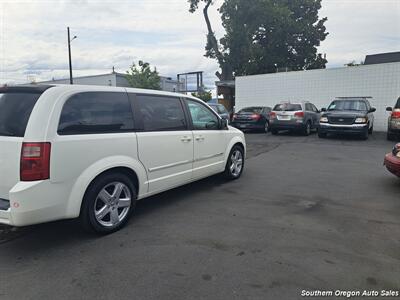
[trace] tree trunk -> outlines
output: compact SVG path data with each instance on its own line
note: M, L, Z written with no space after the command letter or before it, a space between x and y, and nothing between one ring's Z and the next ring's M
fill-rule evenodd
M208 11L209 8L212 3L212 0L208 0L207 4L206 5L203 10L203 13L207 27L208 33L207 40L210 45L214 51L215 53L216 58L219 64L221 69L221 73L216 71L216 75L221 81L226 80L233 80L233 73L232 69L226 62L224 56L221 52L219 48L219 45L214 32L209 18Z

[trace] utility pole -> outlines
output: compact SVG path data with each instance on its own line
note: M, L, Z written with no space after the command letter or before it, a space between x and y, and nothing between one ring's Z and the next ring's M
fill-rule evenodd
M71 28L67 27L68 41L68 45L69 63L69 67L70 79L70 83L72 86L73 82L72 66L71 51L71 43L75 38L76 40L77 36L74 36L71 40L70 35L70 29Z

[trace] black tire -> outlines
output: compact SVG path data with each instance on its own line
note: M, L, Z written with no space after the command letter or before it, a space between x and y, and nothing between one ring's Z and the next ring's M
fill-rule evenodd
M264 132L267 133L270 131L269 124L269 123L267 120L264 127Z
M226 166L223 174L226 179L231 180L235 180L241 177L244 167L245 164L244 151L242 147L238 145L235 145L230 152ZM240 172L236 172L238 167L237 162L235 167L232 171L232 165L235 163L234 160L235 153L238 153L239 151L242 160L240 170Z
M327 138L327 133L323 133L318 131L318 137L321 138Z
M364 140L368 140L369 136L369 129L365 129L363 133L361 135L361 139Z
M137 194L136 188L127 175L115 172L116 173L107 173L95 179L88 188L85 194L81 208L80 217L81 224L85 230L92 233L105 234L113 233L125 226L133 212L136 204ZM99 222L95 215L96 207L100 198L100 193L110 185L110 189L114 183L116 188L118 183L122 183L123 189L118 198L124 193L126 199L130 198L130 203L129 207L119 207L114 198L114 205L103 203L105 208L107 205L109 213L106 213L103 218L109 217L110 221L112 224L111 215L112 211L117 211L118 217L118 222L114 225L106 226L100 223ZM123 216L122 220L119 219ZM110 203L112 200L110 197ZM109 208L108 205L112 205ZM129 194L129 198L127 194ZM127 210L123 209L127 208Z
M272 135L278 135L278 130L274 129L272 129L270 130Z
M390 141L394 141L395 139L395 137L392 133L388 132L387 135L387 140Z
M304 136L309 136L311 133L311 122L308 121L304 127L303 131L302 132Z

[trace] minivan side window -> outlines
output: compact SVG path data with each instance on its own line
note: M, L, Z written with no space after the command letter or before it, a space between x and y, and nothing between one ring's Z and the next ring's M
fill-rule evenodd
M187 130L187 126L184 111L181 102L179 98L153 95L136 95L136 101L141 118L142 123L140 127L145 131L172 131Z
M76 94L66 101L62 110L58 128L58 135L65 135L93 134L129 132L134 130L134 126L132 110L129 99L126 93L114 92L85 92Z
M191 114L193 125L194 130L218 130L219 128L219 120L217 116L209 109L204 105L196 101L188 100L186 100L188 104L190 114Z

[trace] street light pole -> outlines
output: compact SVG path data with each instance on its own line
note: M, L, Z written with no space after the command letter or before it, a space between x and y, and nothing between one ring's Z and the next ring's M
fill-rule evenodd
M70 83L72 86L73 82L72 67L71 51L71 47L70 43L71 45L70 33L70 29L71 28L67 27L68 39L68 47L69 61L69 65L70 79Z

